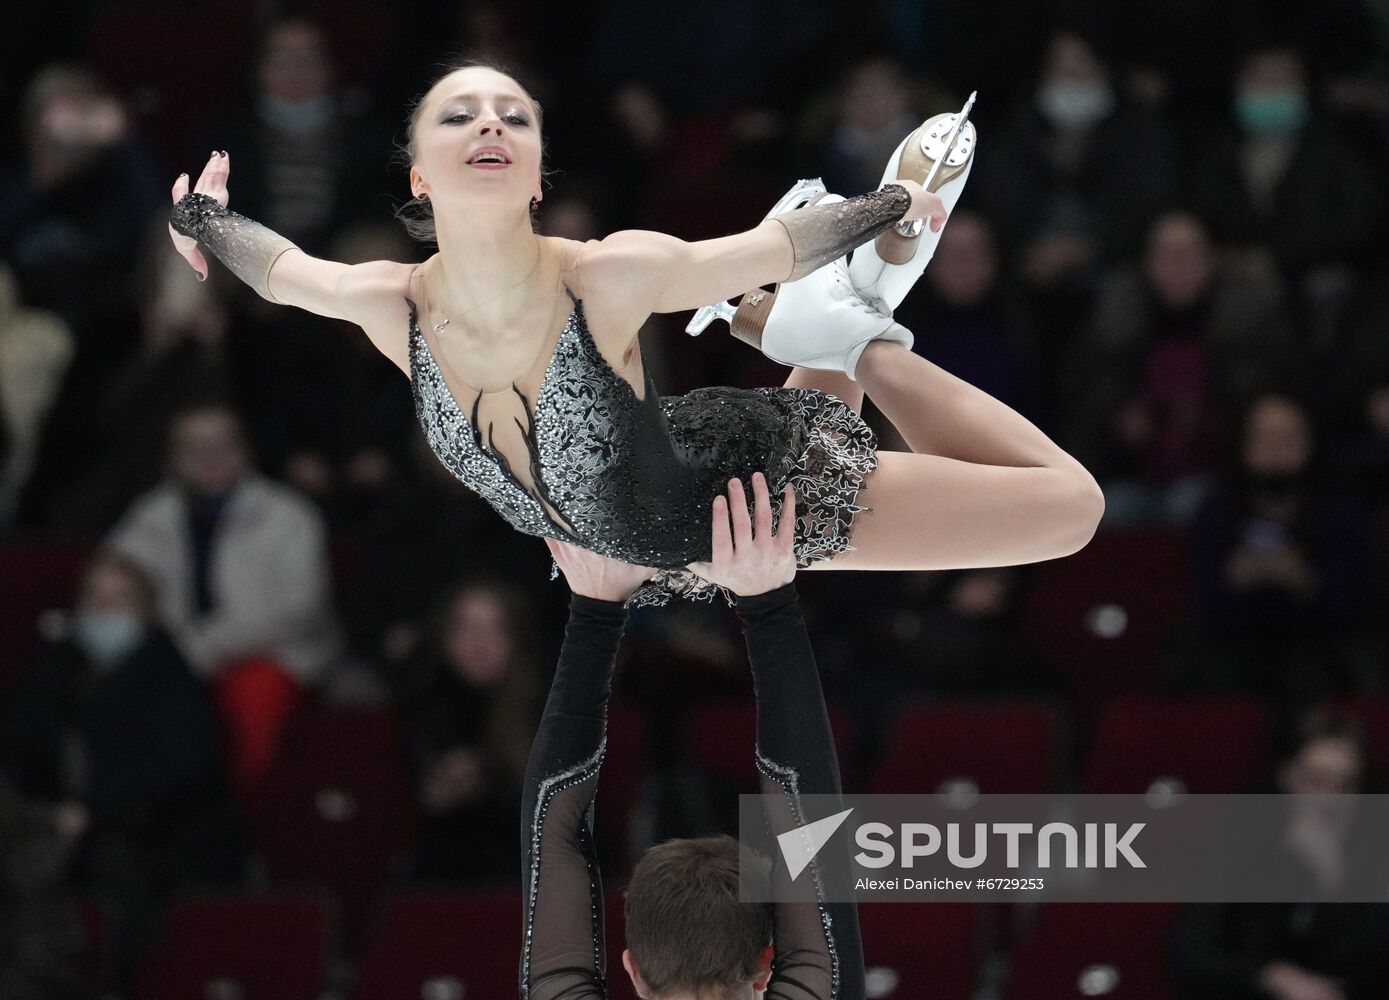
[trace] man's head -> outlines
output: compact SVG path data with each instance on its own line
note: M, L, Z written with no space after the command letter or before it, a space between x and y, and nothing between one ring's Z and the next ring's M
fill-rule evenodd
M216 404L206 404L183 411L173 421L170 436L169 458L172 475L186 491L197 496L216 496L228 492L250 470L250 456L240 419L230 408Z
M730 836L673 840L651 847L637 864L625 895L626 950L622 959L639 995L647 1000L743 1000L764 990L770 975L772 912L770 904L739 902L739 847Z

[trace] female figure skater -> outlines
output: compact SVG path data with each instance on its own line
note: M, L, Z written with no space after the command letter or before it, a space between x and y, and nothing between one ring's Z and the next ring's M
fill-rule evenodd
M663 400L644 371L636 334L650 314L696 308L768 284L802 278L827 264L838 275L844 254L904 220L927 219L935 231L945 222L942 200L909 177L857 198L799 208L733 236L692 243L652 231L624 231L587 243L537 236L529 214L542 198L540 110L516 80L489 67L469 66L443 75L418 102L409 122L410 184L419 205L428 207L439 251L419 266L383 261L349 266L310 257L267 228L226 210L229 157L214 153L190 195L187 174L176 180L171 228L179 250L205 278L204 247L265 298L360 325L378 348L410 378L418 416L440 461L522 532L571 542L625 562L658 567L633 603L663 603L673 594L707 597L717 588L689 567L710 558L704 512L729 479L766 469L779 515L781 489L790 482L796 494L798 562L847 569L936 569L1017 564L1069 555L1090 540L1103 510L1103 496L1090 473L1019 414L905 349L910 335L843 285L830 289L823 321L805 326L806 356L831 372L797 369L783 389L706 389ZM865 389L914 451L876 454L872 433L857 414ZM783 345L775 356L794 365Z

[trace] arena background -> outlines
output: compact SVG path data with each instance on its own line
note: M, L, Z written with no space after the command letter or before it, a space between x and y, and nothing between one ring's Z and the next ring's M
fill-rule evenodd
M495 60L541 101L551 174L539 219L543 232L584 239L635 226L698 240L751 227L796 177L819 175L845 196L876 188L885 158L915 124L978 91L979 160L930 269L898 313L923 355L1010 404L1085 463L1106 488L1102 530L1077 556L1036 566L937 573L803 574L800 582L851 792L1246 791L1282 788L1314 762L1332 787L1372 789L1389 748L1385 614L1389 536L1389 292L1385 203L1389 170L1389 6L1382 0L1130 0L1126 3L998 0L396 3L17 3L0 21L0 776L0 997L478 997L514 996L519 929L518 780L556 651L566 594L538 540L516 535L423 449L406 383L356 329L265 304L215 265L203 285L168 245L169 185L220 148L231 153L231 206L335 260L423 259L391 214L409 194L397 153L408 105L452 54ZM1383 996L1383 907L974 906L865 906L861 917L874 995L888 997ZM733 829L737 791L752 788L752 708L740 637L727 607L689 604L636 615L624 650L597 820L608 888L613 996L630 995L620 965L620 891L634 856L657 839ZM718 329L686 338L683 315L653 317L641 340L663 393L711 384L778 385L785 373ZM215 502L161 536L160 496L221 478L251 483L268 499L270 534L220 525ZM192 610L131 646L111 608L164 609L173 578ZM221 594L206 582L213 562L241 587Z

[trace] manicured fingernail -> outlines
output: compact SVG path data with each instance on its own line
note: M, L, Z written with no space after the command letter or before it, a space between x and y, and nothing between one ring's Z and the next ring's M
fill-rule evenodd
M188 177L189 176L186 172L180 174L178 179L183 179Z

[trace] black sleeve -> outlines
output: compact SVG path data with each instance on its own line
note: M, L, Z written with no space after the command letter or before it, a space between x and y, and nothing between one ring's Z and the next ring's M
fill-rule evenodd
M765 594L738 598L736 608L743 625L755 689L757 712L756 760L767 802L767 821L774 836L801 825L800 795L842 795L837 755L816 665L793 583ZM824 903L813 861L810 872L815 878L817 903L776 903L773 975L766 993L767 1000L861 1000L865 995L863 957L855 903ZM773 884L785 888L786 870L779 851L773 851Z
M606 743L606 717L615 660L626 619L623 605L572 595L570 615L556 671L528 762L522 805L522 830L524 933L519 975L522 1000L591 1000L607 997L602 917L603 893L592 833L592 805Z

